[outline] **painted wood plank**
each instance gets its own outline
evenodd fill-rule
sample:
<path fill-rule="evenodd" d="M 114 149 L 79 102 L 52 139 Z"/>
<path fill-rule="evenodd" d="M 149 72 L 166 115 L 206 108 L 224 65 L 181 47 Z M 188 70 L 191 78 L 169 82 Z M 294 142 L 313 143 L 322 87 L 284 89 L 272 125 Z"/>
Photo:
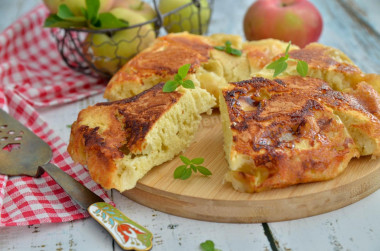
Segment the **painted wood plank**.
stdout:
<path fill-rule="evenodd" d="M 379 234 L 380 230 L 380 223 L 379 216 L 380 208 L 379 204 L 380 196 L 380 190 L 374 194 L 356 203 L 339 210 L 334 211 L 330 213 L 299 220 L 289 221 L 269 224 L 274 237 L 277 242 L 281 250 L 291 249 L 292 251 L 299 250 L 364 250 L 371 251 L 380 250 Z"/>
<path fill-rule="evenodd" d="M 53 224 L 47 224 L 35 225 L 24 227 L 6 227 L 0 228 L 0 250 L 82 250 L 100 250 L 109 251 L 113 250 L 112 245 L 112 240 L 109 234 L 96 222 L 93 220 L 85 219 L 72 222 Z"/>
<path fill-rule="evenodd" d="M 379 240 L 378 236 L 380 223 L 378 219 L 380 191 L 353 205 L 331 213 L 300 220 L 269 224 L 281 250 L 291 249 L 297 250 L 313 249 L 318 251 L 320 246 L 327 250 L 344 250 L 348 249 L 379 250 Z M 207 239 L 212 239 L 215 243 L 217 248 L 224 250 L 244 250 L 248 249 L 263 250 L 269 250 L 270 248 L 260 224 L 225 224 L 201 222 L 168 215 L 145 207 L 133 202 L 116 192 L 113 192 L 114 201 L 125 214 L 147 227 L 155 233 L 154 250 L 197 250 L 200 243 Z M 1 250 L 55 250 L 86 250 L 91 248 L 95 250 L 112 250 L 112 241 L 92 219 L 87 219 L 71 223 L 38 225 L 30 227 L 0 228 L 0 244 Z M 354 22 L 347 24 L 345 20 L 336 20 L 343 15 L 342 8 L 336 1 L 313 1 L 328 21 L 320 42 L 343 49 L 360 67 L 367 71 L 379 72 L 379 67 L 377 51 L 379 44 L 376 38 L 360 38 L 360 26 Z M 211 33 L 222 32 L 243 35 L 242 28 L 242 20 L 246 9 L 254 0 L 248 0 L 224 1 L 218 0 L 215 6 L 214 16 L 210 29 Z M 41 109 L 42 115 L 67 142 L 69 129 L 65 126 L 74 120 L 78 111 L 90 104 L 103 98 L 99 96 L 76 103 L 51 109 Z M 7 12 L 9 20 L 15 20 L 18 16 L 17 11 L 28 10 L 32 1 L 6 1 L 7 7 L 12 6 Z M 366 1 L 355 1 L 361 4 L 363 9 L 370 12 L 374 4 L 377 0 Z M 349 38 L 343 37 L 341 29 L 346 30 Z M 0 10 L 3 10 L 5 1 L 1 1 Z M 0 28 L 7 26 L 6 22 L 2 22 Z M 374 48 L 368 53 L 368 47 Z M 372 17 L 372 13 L 367 16 Z M 70 235 L 74 236 L 73 240 Z"/>
<path fill-rule="evenodd" d="M 41 0 L 28 0 L 26 1 L 22 0 L 18 0 L 6 1 L 2 0 L 1 2 L 0 0 L 0 11 L 1 15 L 0 30 L 1 32 L 3 30 L 15 21 L 21 16 L 25 14 L 33 8 L 33 7 L 42 2 Z"/>
<path fill-rule="evenodd" d="M 114 192 L 114 201 L 117 202 L 118 208 L 132 218 L 140 223 L 146 222 L 150 223 L 146 226 L 154 233 L 153 246 L 153 250 L 199 250 L 199 244 L 207 240 L 211 240 L 215 243 L 216 247 L 223 250 L 247 250 L 248 247 L 254 250 L 270 250 L 270 246 L 264 233 L 261 224 L 232 224 L 214 223 L 187 219 L 166 214 L 146 207 L 138 204 L 126 198 L 118 192 Z M 118 246 L 115 250 L 121 250 Z"/>

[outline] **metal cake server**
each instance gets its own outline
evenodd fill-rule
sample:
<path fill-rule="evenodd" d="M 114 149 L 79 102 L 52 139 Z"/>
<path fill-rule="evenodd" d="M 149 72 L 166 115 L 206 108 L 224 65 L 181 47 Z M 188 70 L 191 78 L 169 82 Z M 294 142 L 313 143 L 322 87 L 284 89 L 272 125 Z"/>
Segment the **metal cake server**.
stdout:
<path fill-rule="evenodd" d="M 70 196 L 76 202 L 83 208 L 87 209 L 90 215 L 111 234 L 120 247 L 126 250 L 149 250 L 152 246 L 152 240 L 153 236 L 151 232 L 142 226 L 126 217 L 124 214 L 110 204 L 106 203 L 102 199 L 55 165 L 51 163 L 52 153 L 51 147 L 31 131 L 0 108 L 0 174 L 11 176 L 27 175 L 38 178 L 46 171 Z"/>

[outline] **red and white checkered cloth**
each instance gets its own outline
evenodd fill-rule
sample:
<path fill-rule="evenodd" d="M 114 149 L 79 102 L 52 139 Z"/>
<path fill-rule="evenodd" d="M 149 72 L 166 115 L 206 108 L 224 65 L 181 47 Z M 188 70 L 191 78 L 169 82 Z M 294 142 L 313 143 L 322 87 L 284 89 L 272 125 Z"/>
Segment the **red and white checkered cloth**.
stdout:
<path fill-rule="evenodd" d="M 110 201 L 106 193 L 90 177 L 86 169 L 80 165 L 74 164 L 66 150 L 66 145 L 42 119 L 33 107 L 50 106 L 74 101 L 104 91 L 104 81 L 89 77 L 73 71 L 65 65 L 59 54 L 54 40 L 51 36 L 49 30 L 41 26 L 49 12 L 42 4 L 17 21 L 0 34 L 0 107 L 33 131 L 53 148 L 53 157 L 52 162 L 85 185 L 108 202 Z M 27 225 L 54 222 L 61 222 L 84 218 L 88 216 L 87 212 L 74 203 L 59 185 L 45 173 L 41 178 L 21 177 L 9 177 L 0 175 L 0 226 Z"/>

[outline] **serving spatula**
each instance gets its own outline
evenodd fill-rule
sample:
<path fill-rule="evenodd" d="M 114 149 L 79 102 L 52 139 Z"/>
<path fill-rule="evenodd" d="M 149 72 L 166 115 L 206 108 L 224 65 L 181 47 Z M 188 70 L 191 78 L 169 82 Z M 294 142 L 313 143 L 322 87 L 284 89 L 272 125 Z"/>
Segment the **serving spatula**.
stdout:
<path fill-rule="evenodd" d="M 126 250 L 149 250 L 152 246 L 152 233 L 148 230 L 137 223 L 131 220 L 110 204 L 106 203 L 102 199 L 55 165 L 51 163 L 52 153 L 51 147 L 31 131 L 0 108 L 0 174 L 11 176 L 27 175 L 37 178 L 41 176 L 45 171 L 64 189 L 71 198 L 83 208 L 87 209 L 90 215 L 111 234 L 120 247 Z"/>

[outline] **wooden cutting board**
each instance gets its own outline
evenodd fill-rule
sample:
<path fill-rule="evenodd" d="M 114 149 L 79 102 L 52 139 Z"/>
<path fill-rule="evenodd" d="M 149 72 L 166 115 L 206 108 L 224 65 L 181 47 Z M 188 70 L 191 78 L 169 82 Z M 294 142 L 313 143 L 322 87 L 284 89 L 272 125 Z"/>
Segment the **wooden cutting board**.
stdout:
<path fill-rule="evenodd" d="M 338 209 L 353 203 L 367 196 L 380 188 L 380 159 L 373 160 L 369 157 L 363 157 L 359 159 L 353 159 L 343 173 L 335 179 L 328 181 L 297 185 L 286 188 L 272 190 L 254 194 L 236 192 L 229 183 L 223 185 L 223 178 L 228 169 L 228 165 L 224 155 L 223 144 L 223 134 L 218 111 L 211 115 L 204 115 L 198 132 L 191 146 L 185 150 L 184 155 L 190 158 L 201 157 L 205 159 L 204 165 L 212 171 L 213 175 L 209 177 L 205 177 L 199 174 L 194 174 L 187 180 L 174 180 L 173 175 L 174 169 L 182 163 L 178 157 L 153 169 L 142 179 L 138 183 L 136 187 L 123 193 L 127 197 L 139 203 L 151 208 L 174 215 L 200 220 L 220 222 L 240 222 L 245 223 L 282 221 L 302 218 L 327 212 Z"/>

